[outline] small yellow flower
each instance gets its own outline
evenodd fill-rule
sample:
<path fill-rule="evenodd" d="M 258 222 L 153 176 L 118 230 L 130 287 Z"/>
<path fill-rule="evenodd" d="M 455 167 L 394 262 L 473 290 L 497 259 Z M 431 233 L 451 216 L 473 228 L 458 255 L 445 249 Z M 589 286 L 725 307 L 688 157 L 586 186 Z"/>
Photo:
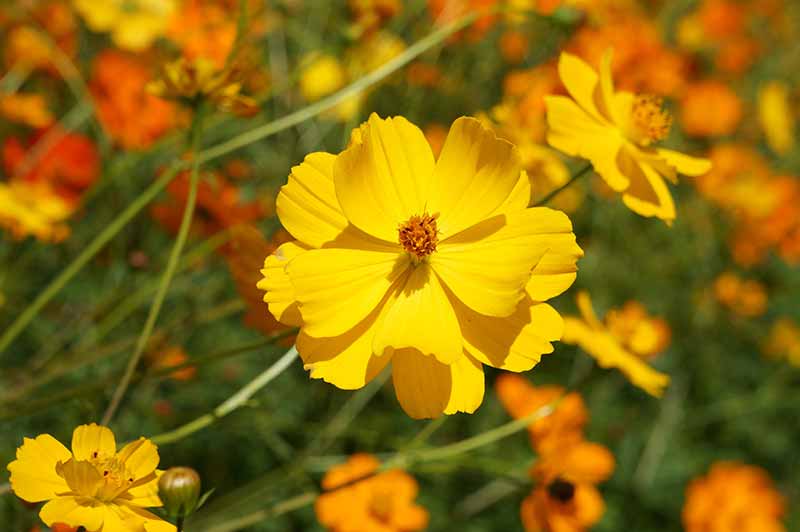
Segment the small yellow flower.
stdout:
<path fill-rule="evenodd" d="M 314 102 L 342 88 L 347 82 L 347 72 L 343 64 L 335 56 L 315 53 L 307 56 L 301 61 L 299 83 L 299 89 L 304 99 L 309 102 Z"/>
<path fill-rule="evenodd" d="M 614 367 L 620 370 L 633 384 L 654 396 L 660 397 L 670 380 L 669 376 L 655 370 L 651 367 L 638 356 L 626 350 L 612 333 L 597 317 L 593 309 L 590 297 L 587 292 L 583 291 L 577 295 L 577 302 L 581 317 L 566 316 L 564 319 L 565 325 L 562 341 L 569 344 L 578 345 L 595 359 L 601 367 L 608 368 Z"/>
<path fill-rule="evenodd" d="M 177 100 L 190 105 L 195 104 L 201 99 L 207 100 L 220 110 L 243 116 L 251 116 L 259 111 L 257 102 L 252 98 L 241 93 L 245 77 L 253 70 L 246 55 L 242 55 L 222 69 L 217 68 L 214 62 L 208 59 L 200 58 L 192 60 L 182 57 L 164 65 L 162 76 L 157 80 L 149 83 L 146 88 L 150 93 L 163 98 Z"/>
<path fill-rule="evenodd" d="M 0 114 L 12 121 L 27 125 L 33 128 L 45 128 L 53 123 L 54 117 L 47 107 L 47 103 L 42 95 L 38 94 L 29 94 L 17 93 L 15 94 L 4 94 L 0 95 Z"/>
<path fill-rule="evenodd" d="M 672 121 L 670 115 L 661 108 L 661 99 L 648 95 L 637 95 L 624 91 L 615 91 L 611 75 L 611 51 L 604 54 L 599 74 L 580 58 L 562 52 L 558 66 L 560 77 L 571 97 L 559 96 L 546 96 L 546 101 L 549 130 L 547 139 L 550 145 L 567 154 L 588 159 L 600 175 L 613 190 L 623 194 L 623 201 L 628 208 L 643 216 L 660 218 L 669 223 L 675 218 L 675 206 L 664 178 L 676 184 L 678 172 L 692 176 L 698 176 L 710 171 L 709 160 L 695 158 L 670 150 L 652 147 L 655 143 L 667 137 Z"/>
<path fill-rule="evenodd" d="M 8 228 L 14 238 L 20 239 L 30 236 L 34 236 L 40 240 L 48 242 L 59 242 L 65 239 L 70 233 L 69 226 L 65 223 L 74 210 L 66 201 L 56 194 L 47 186 L 16 180 L 9 183 L 0 183 L 0 227 Z"/>
<path fill-rule="evenodd" d="M 147 48 L 158 38 L 164 34 L 168 26 L 170 18 L 177 6 L 177 0 L 73 0 L 73 4 L 76 10 L 84 19 L 91 30 L 102 33 L 111 33 L 112 40 L 120 48 L 133 51 L 141 51 Z"/>
<path fill-rule="evenodd" d="M 47 501 L 38 514 L 48 527 L 57 522 L 76 527 L 83 526 L 89 532 L 173 532 L 175 527 L 145 509 L 162 506 L 158 493 L 158 478 L 162 472 L 156 468 L 159 458 L 156 446 L 143 437 L 126 445 L 117 452 L 114 434 L 106 427 L 91 424 L 78 426 L 74 431 L 70 451 L 50 435 L 42 434 L 33 439 L 25 438 L 22 446 L 17 449 L 16 459 L 8 465 L 11 487 L 18 497 L 32 503 Z"/>
<path fill-rule="evenodd" d="M 566 215 L 548 208 L 529 208 L 530 184 L 516 148 L 487 130 L 474 118 L 462 117 L 453 123 L 437 162 L 421 130 L 402 117 L 383 119 L 374 114 L 353 133 L 350 146 L 341 154 L 313 153 L 294 169 L 276 201 L 278 217 L 297 242 L 286 243 L 266 259 L 260 284 L 271 312 L 283 323 L 301 327 L 296 346 L 312 378 L 321 378 L 343 389 L 361 388 L 391 362 L 396 395 L 405 411 L 414 418 L 473 411 L 481 404 L 484 391 L 483 364 L 517 372 L 531 369 L 562 335 L 562 318 L 545 301 L 563 292 L 575 280 L 577 259 L 582 255 Z"/>
<path fill-rule="evenodd" d="M 766 137 L 767 142 L 772 151 L 779 155 L 783 155 L 790 151 L 794 145 L 795 125 L 794 114 L 789 101 L 789 89 L 785 83 L 778 81 L 770 81 L 759 88 L 757 100 L 758 106 L 759 121 Z"/>

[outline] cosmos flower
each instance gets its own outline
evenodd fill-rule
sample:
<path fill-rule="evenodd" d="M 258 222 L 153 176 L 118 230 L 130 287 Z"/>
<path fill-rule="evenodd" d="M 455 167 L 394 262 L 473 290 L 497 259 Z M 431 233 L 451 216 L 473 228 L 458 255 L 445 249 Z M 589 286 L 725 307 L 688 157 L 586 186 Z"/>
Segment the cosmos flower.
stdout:
<path fill-rule="evenodd" d="M 91 424 L 78 426 L 73 432 L 71 452 L 49 434 L 42 434 L 33 439 L 25 438 L 22 446 L 17 449 L 17 458 L 8 465 L 11 487 L 17 496 L 31 503 L 47 501 L 38 515 L 49 526 L 56 522 L 77 527 L 84 526 L 88 532 L 174 532 L 176 528 L 145 509 L 162 506 L 157 485 L 160 472 L 157 468 L 159 458 L 156 446 L 143 436 L 117 451 L 114 434 L 106 427 Z"/>
<path fill-rule="evenodd" d="M 670 380 L 669 376 L 659 372 L 651 367 L 639 356 L 629 351 L 612 332 L 607 325 L 602 324 L 594 312 L 589 294 L 583 290 L 577 297 L 577 303 L 581 314 L 581 318 L 571 316 L 565 317 L 565 328 L 562 340 L 567 343 L 579 346 L 596 360 L 601 367 L 608 368 L 613 367 L 619 369 L 635 385 L 652 395 L 660 397 Z"/>
<path fill-rule="evenodd" d="M 642 216 L 657 217 L 671 223 L 676 214 L 673 200 L 664 179 L 677 183 L 677 172 L 692 176 L 702 175 L 711 168 L 708 160 L 695 158 L 673 151 L 652 146 L 667 137 L 672 121 L 670 115 L 662 109 L 660 98 L 650 95 L 638 95 L 614 89 L 611 73 L 611 52 L 606 51 L 599 74 L 581 59 L 568 53 L 561 53 L 558 67 L 560 76 L 570 96 L 549 96 L 545 98 L 549 130 L 547 140 L 551 146 L 569 155 L 587 158 L 598 173 L 612 189 L 620 193 L 626 206 Z"/>
<path fill-rule="evenodd" d="M 362 453 L 351 455 L 346 463 L 331 468 L 322 480 L 322 486 L 326 491 L 320 495 L 315 504 L 315 510 L 318 520 L 331 532 L 361 531 L 366 532 L 411 532 L 424 529 L 428 523 L 428 512 L 414 502 L 418 491 L 417 481 L 403 470 L 395 469 L 378 473 L 380 463 L 374 456 Z"/>
<path fill-rule="evenodd" d="M 545 301 L 563 292 L 575 280 L 577 259 L 582 255 L 566 215 L 548 208 L 529 208 L 530 184 L 516 147 L 485 129 L 477 119 L 464 117 L 454 121 L 437 162 L 421 130 L 402 117 L 382 119 L 374 115 L 353 133 L 350 146 L 339 155 L 313 153 L 294 169 L 276 202 L 278 217 L 297 242 L 285 243 L 265 261 L 261 284 L 271 312 L 284 324 L 302 326 L 296 346 L 312 378 L 320 378 L 347 390 L 361 388 L 391 362 L 394 386 L 401 405 L 410 416 L 418 418 L 473 411 L 481 404 L 484 390 L 483 364 L 517 372 L 531 369 L 562 335 L 562 318 Z"/>

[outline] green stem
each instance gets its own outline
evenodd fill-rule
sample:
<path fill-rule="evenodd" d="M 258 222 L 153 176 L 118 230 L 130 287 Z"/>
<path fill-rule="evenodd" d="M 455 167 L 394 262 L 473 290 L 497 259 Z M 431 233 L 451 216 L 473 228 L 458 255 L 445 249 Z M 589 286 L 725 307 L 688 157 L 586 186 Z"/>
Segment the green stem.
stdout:
<path fill-rule="evenodd" d="M 196 419 L 174 430 L 154 436 L 150 439 L 156 444 L 161 445 L 174 442 L 184 438 L 210 425 L 220 418 L 229 414 L 243 405 L 257 392 L 288 368 L 298 355 L 296 348 L 292 347 L 277 361 L 221 404 L 212 412 Z"/>
<path fill-rule="evenodd" d="M 575 182 L 590 171 L 594 167 L 590 164 L 588 164 L 579 170 L 565 183 L 552 191 L 543 198 L 534 204 L 536 207 L 545 205 L 563 191 L 571 186 Z"/>
<path fill-rule="evenodd" d="M 182 165 L 176 163 L 146 189 L 115 219 L 55 278 L 16 319 L 3 333 L 0 339 L 0 354 L 4 351 L 10 344 L 25 328 L 38 313 L 101 249 L 149 203 L 163 190 L 174 177 Z"/>
<path fill-rule="evenodd" d="M 196 155 L 200 141 L 204 108 L 196 108 L 192 126 L 189 133 L 190 141 L 190 147 L 193 157 L 189 192 L 180 227 L 169 257 L 167 265 L 150 308 L 145 324 L 139 337 L 134 351 L 127 364 L 125 372 L 114 393 L 110 403 L 102 418 L 101 425 L 108 425 L 119 406 L 127 390 L 140 359 L 146 348 L 170 285 L 177 268 L 189 231 L 193 217 L 197 194 L 200 164 Z"/>

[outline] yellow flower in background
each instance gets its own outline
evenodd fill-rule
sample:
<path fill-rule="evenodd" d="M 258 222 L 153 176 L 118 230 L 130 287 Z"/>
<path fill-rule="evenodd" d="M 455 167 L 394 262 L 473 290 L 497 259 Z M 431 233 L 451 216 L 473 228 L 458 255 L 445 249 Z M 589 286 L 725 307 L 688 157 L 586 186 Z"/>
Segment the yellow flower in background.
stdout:
<path fill-rule="evenodd" d="M 47 107 L 47 103 L 44 97 L 39 94 L 30 94 L 17 93 L 13 94 L 0 94 L 0 114 L 11 121 L 27 125 L 33 128 L 44 128 L 53 123 L 54 117 Z"/>
<path fill-rule="evenodd" d="M 344 87 L 347 82 L 347 73 L 343 65 L 335 56 L 324 54 L 313 53 L 307 56 L 301 61 L 300 68 L 299 86 L 300 92 L 304 99 L 309 102 L 314 102 Z"/>
<path fill-rule="evenodd" d="M 636 301 L 628 301 L 619 309 L 610 309 L 605 318 L 609 330 L 622 344 L 626 348 L 642 358 L 650 359 L 656 356 L 669 345 L 671 334 L 669 326 L 664 319 L 650 316 L 644 306 Z"/>
<path fill-rule="evenodd" d="M 93 31 L 101 33 L 110 33 L 112 41 L 120 48 L 132 51 L 141 51 L 147 48 L 158 38 L 164 34 L 169 24 L 170 17 L 177 8 L 177 0 L 73 0 L 73 4 L 76 10 L 84 19 L 88 27 Z"/>
<path fill-rule="evenodd" d="M 773 325 L 766 340 L 763 345 L 762 350 L 765 356 L 775 359 L 784 359 L 792 365 L 796 367 L 800 367 L 800 327 L 791 318 L 779 318 Z"/>
<path fill-rule="evenodd" d="M 638 356 L 628 351 L 604 324 L 597 317 L 593 309 L 589 294 L 582 290 L 577 297 L 577 302 L 581 317 L 565 316 L 563 342 L 579 346 L 596 360 L 601 367 L 608 368 L 617 368 L 629 379 L 631 383 L 654 396 L 660 397 L 670 380 L 669 376 L 659 372 L 651 367 Z"/>
<path fill-rule="evenodd" d="M 83 526 L 89 532 L 173 532 L 175 527 L 145 509 L 163 506 L 158 496 L 159 458 L 156 446 L 143 436 L 117 451 L 114 434 L 106 427 L 91 424 L 78 426 L 73 433 L 70 451 L 50 435 L 42 434 L 33 439 L 25 438 L 22 446 L 17 449 L 16 459 L 8 465 L 12 490 L 19 498 L 32 503 L 47 501 L 38 514 L 48 527 L 57 522 L 76 527 Z"/>
<path fill-rule="evenodd" d="M 581 59 L 568 53 L 561 53 L 558 68 L 560 77 L 571 97 L 559 96 L 545 96 L 549 129 L 547 140 L 551 146 L 569 155 L 587 158 L 598 173 L 614 191 L 622 193 L 624 205 L 642 216 L 660 218 L 670 223 L 676 216 L 674 203 L 664 178 L 676 184 L 678 173 L 698 177 L 711 169 L 709 160 L 695 158 L 670 150 L 652 147 L 655 143 L 667 137 L 671 126 L 671 116 L 662 109 L 660 98 L 649 95 L 637 95 L 624 91 L 615 91 L 611 74 L 611 50 L 604 54 L 599 74 Z"/>
<path fill-rule="evenodd" d="M 31 236 L 47 242 L 59 242 L 65 239 L 70 233 L 69 226 L 65 223 L 72 213 L 74 208 L 48 187 L 43 185 L 16 180 L 8 183 L 0 183 L 0 226 L 9 230 L 14 238 L 19 239 Z"/>
<path fill-rule="evenodd" d="M 779 155 L 783 155 L 790 151 L 794 145 L 795 126 L 794 113 L 789 101 L 789 88 L 785 83 L 778 81 L 771 81 L 766 83 L 759 88 L 757 97 L 759 121 L 766 137 L 767 142 L 772 151 Z"/>
<path fill-rule="evenodd" d="M 396 395 L 405 411 L 415 419 L 475 410 L 481 404 L 484 391 L 483 364 L 517 372 L 531 369 L 562 335 L 561 316 L 545 301 L 565 291 L 576 278 L 576 261 L 582 254 L 565 214 L 546 208 L 529 208 L 530 184 L 515 146 L 498 138 L 474 118 L 463 117 L 454 121 L 437 161 L 421 130 L 402 117 L 383 119 L 374 114 L 352 134 L 350 146 L 339 155 L 312 153 L 294 170 L 276 200 L 277 213 L 283 225 L 298 241 L 284 244 L 266 260 L 260 284 L 271 312 L 283 323 L 301 327 L 296 346 L 312 378 L 319 378 L 345 389 L 360 389 L 391 362 Z"/>

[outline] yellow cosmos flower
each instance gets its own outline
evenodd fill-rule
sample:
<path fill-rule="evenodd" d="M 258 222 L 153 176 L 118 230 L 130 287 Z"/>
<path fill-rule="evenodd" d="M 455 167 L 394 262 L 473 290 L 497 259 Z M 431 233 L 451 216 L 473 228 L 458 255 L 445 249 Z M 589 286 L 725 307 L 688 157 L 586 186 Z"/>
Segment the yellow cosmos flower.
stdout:
<path fill-rule="evenodd" d="M 794 114 L 790 101 L 789 88 L 785 83 L 778 81 L 769 81 L 759 88 L 757 97 L 759 121 L 766 137 L 767 142 L 772 151 L 779 155 L 785 155 L 794 147 L 795 125 Z"/>
<path fill-rule="evenodd" d="M 578 345 L 595 359 L 602 368 L 617 368 L 636 386 L 655 396 L 660 397 L 670 380 L 669 376 L 659 372 L 651 367 L 639 357 L 626 350 L 608 328 L 597 317 L 593 309 L 590 297 L 587 292 L 583 291 L 577 295 L 577 302 L 581 317 L 568 316 L 564 318 L 565 326 L 562 341 L 569 344 Z"/>
<path fill-rule="evenodd" d="M 352 136 L 350 146 L 339 155 L 315 152 L 294 168 L 276 201 L 277 213 L 285 228 L 298 240 L 284 244 L 266 260 L 260 284 L 271 312 L 282 322 L 301 327 L 296 346 L 312 378 L 320 378 L 346 390 L 363 387 L 391 362 L 396 396 L 406 412 L 415 419 L 475 410 L 481 403 L 484 391 L 483 364 L 517 372 L 531 369 L 561 336 L 563 325 L 560 315 L 544 301 L 563 292 L 575 280 L 577 259 L 582 255 L 566 214 L 546 208 L 529 208 L 530 184 L 516 148 L 484 128 L 476 118 L 461 117 L 453 123 L 437 161 L 421 130 L 402 117 L 383 119 L 374 114 Z"/>
<path fill-rule="evenodd" d="M 604 54 L 599 74 L 580 58 L 567 53 L 562 53 L 558 65 L 559 74 L 571 98 L 563 96 L 545 96 L 549 129 L 547 140 L 550 145 L 567 154 L 588 159 L 600 175 L 613 190 L 622 193 L 624 205 L 642 216 L 660 218 L 670 223 L 675 217 L 675 205 L 664 179 L 677 183 L 677 172 L 691 176 L 699 176 L 709 171 L 711 167 L 709 160 L 695 158 L 670 150 L 652 147 L 653 143 L 665 139 L 671 126 L 671 116 L 661 108 L 661 99 L 650 95 L 637 95 L 624 91 L 615 91 L 611 75 L 611 51 Z"/>
<path fill-rule="evenodd" d="M 31 235 L 43 241 L 52 242 L 58 242 L 64 240 L 70 233 L 69 227 L 65 222 L 73 212 L 73 208 L 63 199 L 47 187 L 22 181 L 14 181 L 9 183 L 0 183 L 0 227 L 8 228 L 14 238 L 21 239 Z"/>
<path fill-rule="evenodd" d="M 175 527 L 144 508 L 163 506 L 158 496 L 159 456 L 155 445 L 143 437 L 126 445 L 117 452 L 114 434 L 106 427 L 91 424 L 78 426 L 74 431 L 70 451 L 50 435 L 42 434 L 33 439 L 25 438 L 22 446 L 17 449 L 16 459 L 8 465 L 11 487 L 18 497 L 32 503 L 47 501 L 38 515 L 49 526 L 56 522 L 75 527 L 83 526 L 89 532 L 175 532 Z"/>
<path fill-rule="evenodd" d="M 120 48 L 133 51 L 141 51 L 149 47 L 153 41 L 165 33 L 171 16 L 178 6 L 176 0 L 73 0 L 73 4 L 76 10 L 84 19 L 89 28 L 95 32 L 110 33 L 113 41 Z"/>

